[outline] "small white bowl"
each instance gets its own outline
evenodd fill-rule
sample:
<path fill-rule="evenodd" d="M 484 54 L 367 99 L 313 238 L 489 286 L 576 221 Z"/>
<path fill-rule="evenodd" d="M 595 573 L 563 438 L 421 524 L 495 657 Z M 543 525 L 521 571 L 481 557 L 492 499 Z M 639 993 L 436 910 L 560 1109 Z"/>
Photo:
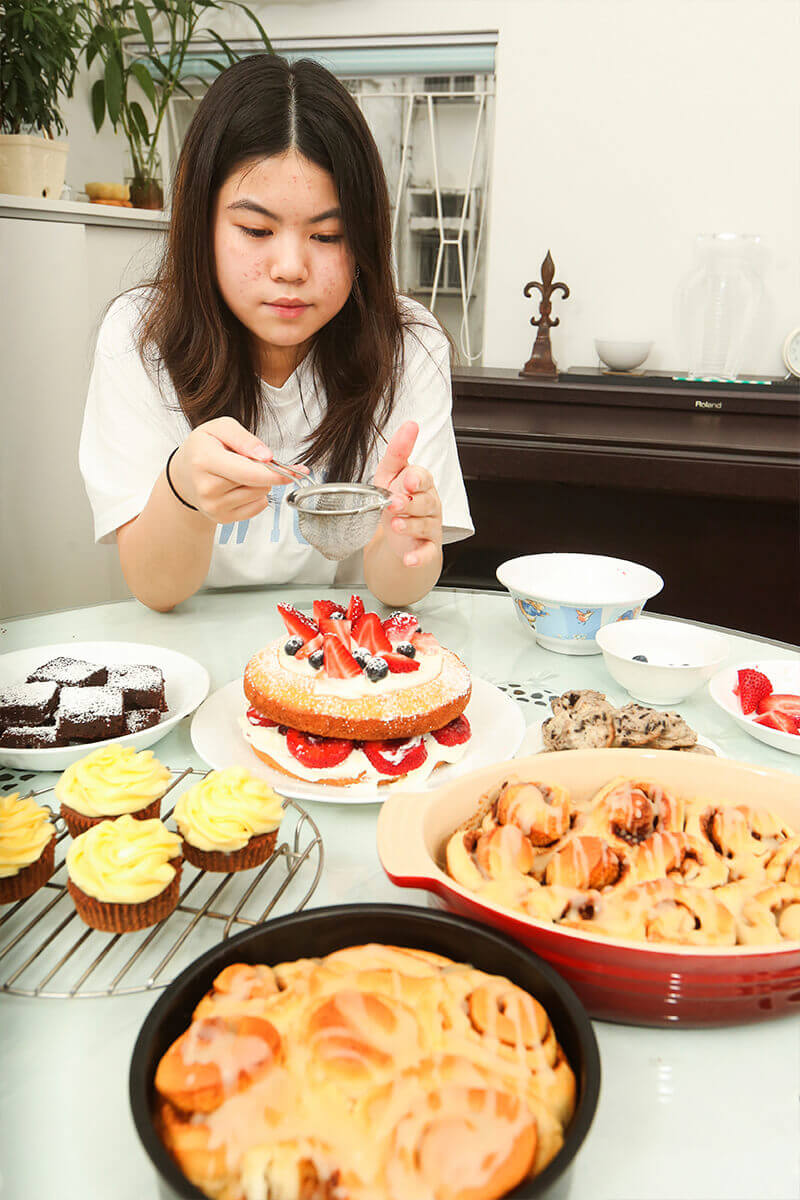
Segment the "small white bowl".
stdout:
<path fill-rule="evenodd" d="M 633 698 L 649 704 L 670 705 L 683 701 L 713 676 L 730 655 L 730 643 L 724 635 L 689 624 L 647 617 L 640 617 L 633 620 L 606 625 L 597 632 L 596 638 L 609 673 Z M 642 656 L 648 661 L 640 661 L 634 656 Z"/>
<path fill-rule="evenodd" d="M 549 553 L 524 556 L 503 562 L 496 570 L 497 578 L 511 593 L 518 620 L 532 631 L 538 643 L 546 649 L 574 655 L 598 654 L 601 650 L 594 639 L 599 627 L 615 621 L 626 621 L 638 616 L 646 601 L 663 589 L 663 580 L 657 573 L 642 565 L 621 559 L 591 554 Z"/>
<path fill-rule="evenodd" d="M 633 370 L 644 362 L 652 349 L 653 341 L 622 341 L 606 339 L 595 339 L 594 344 L 599 358 L 610 369 L 620 371 Z"/>
<path fill-rule="evenodd" d="M 738 670 L 748 668 L 759 671 L 766 675 L 772 684 L 774 693 L 800 694 L 800 659 L 766 660 L 755 662 L 743 662 L 724 668 L 710 680 L 709 691 L 712 699 L 743 729 L 753 737 L 770 746 L 800 756 L 800 736 L 758 724 L 755 718 L 758 714 L 746 715 L 742 713 L 739 698 L 733 690 L 738 681 Z"/>

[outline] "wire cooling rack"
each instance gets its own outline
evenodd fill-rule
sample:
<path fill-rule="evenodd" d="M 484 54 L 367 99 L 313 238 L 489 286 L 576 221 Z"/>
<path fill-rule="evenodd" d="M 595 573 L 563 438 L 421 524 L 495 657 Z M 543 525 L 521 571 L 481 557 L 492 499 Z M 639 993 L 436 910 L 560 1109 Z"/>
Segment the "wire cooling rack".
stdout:
<path fill-rule="evenodd" d="M 276 849 L 265 864 L 257 869 L 226 874 L 198 870 L 184 859 L 179 902 L 175 910 L 159 924 L 134 933 L 113 934 L 96 931 L 83 924 L 68 893 L 64 859 L 69 837 L 49 788 L 29 793 L 52 811 L 57 833 L 55 870 L 49 881 L 29 898 L 11 905 L 0 916 L 0 994 L 54 998 L 96 998 L 164 989 L 193 959 L 231 934 L 264 922 L 270 915 L 302 910 L 319 882 L 324 862 L 322 839 L 316 823 L 296 801 L 286 798 Z M 170 773 L 175 777 L 166 794 L 161 819 L 168 822 L 182 785 L 193 776 L 203 777 L 209 772 L 190 768 Z"/>

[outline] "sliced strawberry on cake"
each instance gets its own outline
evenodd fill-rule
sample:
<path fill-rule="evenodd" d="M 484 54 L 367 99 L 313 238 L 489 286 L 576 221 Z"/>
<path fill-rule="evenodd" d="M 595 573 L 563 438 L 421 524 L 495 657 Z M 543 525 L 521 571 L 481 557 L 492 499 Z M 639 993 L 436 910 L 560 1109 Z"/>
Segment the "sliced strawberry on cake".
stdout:
<path fill-rule="evenodd" d="M 379 617 L 375 612 L 366 612 L 356 621 L 352 628 L 352 636 L 357 645 L 368 651 L 370 655 L 376 655 L 385 651 L 391 653 L 392 645 L 385 633 Z"/>
<path fill-rule="evenodd" d="M 319 621 L 320 632 L 324 635 L 332 635 L 338 638 L 349 651 L 351 644 L 351 623 L 348 619 L 330 617 L 332 618 L 321 618 Z"/>
<path fill-rule="evenodd" d="M 317 623 L 294 606 L 286 603 L 279 603 L 277 607 L 289 633 L 301 637 L 305 643 L 320 632 Z"/>
<path fill-rule="evenodd" d="M 440 729 L 432 731 L 433 738 L 440 744 L 446 746 L 453 746 L 463 744 L 471 738 L 471 728 L 468 720 L 465 716 L 461 715 Z"/>
<path fill-rule="evenodd" d="M 393 646 L 399 642 L 410 642 L 413 634 L 419 629 L 419 622 L 416 616 L 410 613 L 401 611 L 394 611 L 383 623 L 383 630 Z"/>
<path fill-rule="evenodd" d="M 397 776 L 405 774 L 423 765 L 427 758 L 427 751 L 421 736 L 404 739 L 390 739 L 378 741 L 368 741 L 363 743 L 363 751 L 376 770 L 387 776 Z"/>
<path fill-rule="evenodd" d="M 353 594 L 350 599 L 345 615 L 353 626 L 365 612 L 365 606 L 360 596 Z"/>
<path fill-rule="evenodd" d="M 308 768 L 316 770 L 334 767 L 344 762 L 353 750 L 353 742 L 347 739 L 327 738 L 301 732 L 294 729 L 288 729 L 286 737 L 286 746 L 297 762 Z"/>
<path fill-rule="evenodd" d="M 401 674 L 413 672 L 419 670 L 420 664 L 417 660 L 406 657 L 404 654 L 389 651 L 381 654 L 391 673 Z"/>
<path fill-rule="evenodd" d="M 301 648 L 297 650 L 294 656 L 297 661 L 301 661 L 309 657 L 317 651 L 323 648 L 323 634 L 319 633 L 304 644 Z"/>
<path fill-rule="evenodd" d="M 313 601 L 312 607 L 315 620 L 321 629 L 323 619 L 329 619 L 335 616 L 341 618 L 346 615 L 340 603 L 327 599 Z"/>
<path fill-rule="evenodd" d="M 325 634 L 323 647 L 324 655 L 324 669 L 327 676 L 332 679 L 344 679 L 361 675 L 362 669 L 349 650 L 335 634 Z"/>

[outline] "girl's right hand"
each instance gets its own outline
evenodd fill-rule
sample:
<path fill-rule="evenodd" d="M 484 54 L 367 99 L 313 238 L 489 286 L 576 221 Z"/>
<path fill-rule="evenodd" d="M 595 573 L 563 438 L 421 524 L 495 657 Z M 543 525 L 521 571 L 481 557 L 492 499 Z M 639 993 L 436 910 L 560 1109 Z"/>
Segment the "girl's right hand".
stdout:
<path fill-rule="evenodd" d="M 214 522 L 222 524 L 246 520 L 257 515 L 267 507 L 271 487 L 287 483 L 286 477 L 268 468 L 273 452 L 232 417 L 220 417 L 198 426 L 182 443 L 170 462 L 170 478 L 181 497 Z M 307 473 L 307 467 L 297 466 L 297 470 Z"/>

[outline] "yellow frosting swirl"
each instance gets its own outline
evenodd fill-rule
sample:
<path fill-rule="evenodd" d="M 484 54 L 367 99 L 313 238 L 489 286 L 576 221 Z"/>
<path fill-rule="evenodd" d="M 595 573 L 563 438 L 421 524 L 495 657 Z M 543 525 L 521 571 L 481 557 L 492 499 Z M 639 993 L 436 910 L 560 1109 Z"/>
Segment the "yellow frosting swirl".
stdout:
<path fill-rule="evenodd" d="M 37 860 L 55 832 L 55 827 L 50 820 L 48 811 L 37 804 L 30 796 L 23 798 L 16 792 L 0 798 L 0 878 L 14 876 Z"/>
<path fill-rule="evenodd" d="M 173 815 L 184 839 L 199 850 L 231 852 L 241 849 L 253 837 L 278 829 L 283 812 L 280 798 L 267 783 L 253 776 L 243 767 L 231 767 L 213 772 L 183 793 L 176 803 Z"/>
<path fill-rule="evenodd" d="M 107 816 L 112 817 L 141 810 L 164 794 L 170 780 L 170 773 L 154 756 L 151 750 L 136 752 L 134 748 L 113 744 L 98 749 L 68 767 L 57 782 L 54 791 L 58 800 L 82 815 L 89 817 Z"/>
<path fill-rule="evenodd" d="M 181 856 L 181 840 L 178 835 L 169 831 L 159 819 L 138 820 L 126 814 L 115 820 L 105 820 L 93 826 L 73 841 L 66 855 L 66 864 L 70 878 L 85 893 L 103 902 L 138 903 L 151 899 L 167 888 L 176 873 L 169 860 Z"/>

